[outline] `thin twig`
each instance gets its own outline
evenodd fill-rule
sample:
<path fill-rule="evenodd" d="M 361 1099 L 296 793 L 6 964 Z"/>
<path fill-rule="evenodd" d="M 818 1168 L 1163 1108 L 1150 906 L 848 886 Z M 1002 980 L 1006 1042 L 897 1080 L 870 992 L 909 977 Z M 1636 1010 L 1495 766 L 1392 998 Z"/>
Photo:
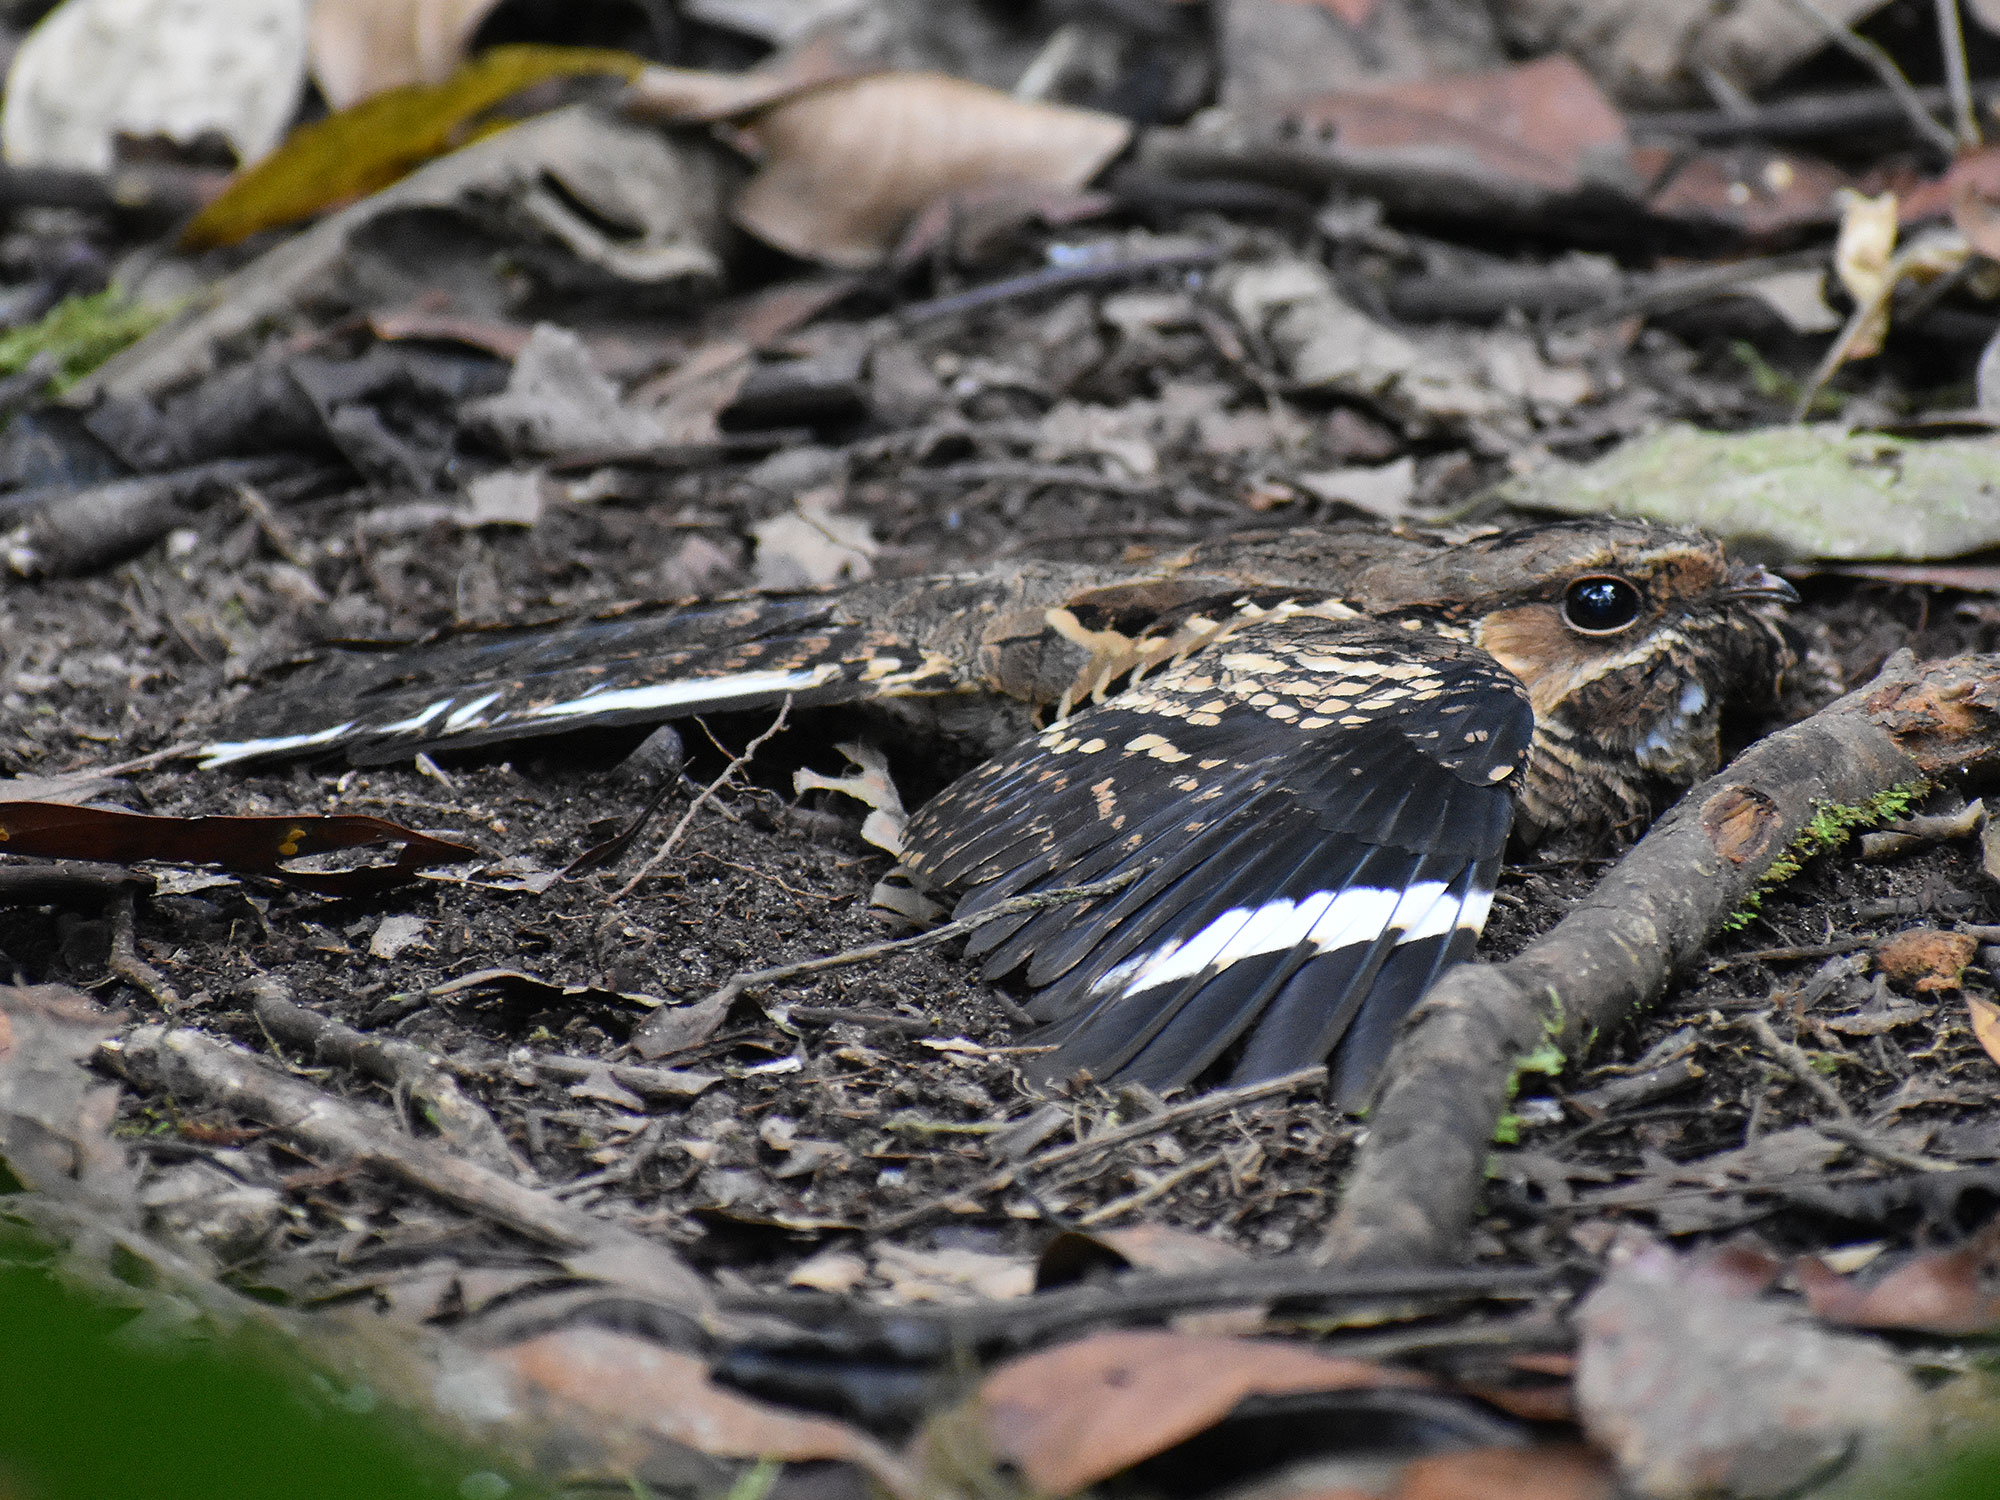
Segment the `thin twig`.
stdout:
<path fill-rule="evenodd" d="M 1155 1114 L 1085 1139 L 1049 1149 L 998 1171 L 977 1182 L 957 1188 L 889 1216 L 870 1227 L 877 1235 L 898 1232 L 956 1204 L 1007 1188 L 1022 1174 L 1036 1172 L 1137 1140 L 1182 1123 L 1320 1083 L 1326 1079 L 1325 1065 L 1317 1065 L 1278 1077 L 1204 1094 Z"/>
<path fill-rule="evenodd" d="M 1164 480 L 1108 475 L 1080 465 L 1060 465 L 1003 461 L 967 461 L 939 469 L 917 469 L 904 472 L 904 482 L 924 489 L 954 484 L 1019 483 L 1035 486 L 1066 486 L 1120 494 L 1156 494 L 1168 486 Z"/>
<path fill-rule="evenodd" d="M 1912 264 L 1928 253 L 1928 247 L 1918 244 L 1905 246 L 1892 257 L 1880 284 L 1872 295 L 1858 302 L 1840 331 L 1826 349 L 1814 371 L 1803 386 L 1790 416 L 1793 423 L 1805 421 L 1820 391 L 1849 356 L 1850 352 L 1865 330 L 1879 318 Z"/>
<path fill-rule="evenodd" d="M 110 904 L 112 939 L 107 968 L 110 973 L 142 990 L 168 1013 L 176 1012 L 183 1004 L 182 998 L 162 974 L 139 955 L 136 945 L 134 886 L 126 885 L 119 888 Z"/>
<path fill-rule="evenodd" d="M 1821 1132 L 1883 1162 L 1909 1170 L 1930 1173 L 1943 1173 L 1963 1170 L 1962 1164 L 1948 1161 L 1904 1149 L 1884 1140 L 1860 1125 L 1845 1121 L 1821 1122 L 1814 1127 Z"/>
<path fill-rule="evenodd" d="M 1095 1227 L 1155 1201 L 1183 1183 L 1225 1163 L 1224 1153 L 1216 1151 L 1197 1158 L 1157 1178 L 1145 1187 L 1103 1204 L 1076 1220 L 1078 1227 Z"/>
<path fill-rule="evenodd" d="M 675 848 L 696 815 L 754 756 L 759 749 L 785 727 L 792 699 L 788 694 L 771 725 L 751 741 L 694 800 L 659 848 L 609 900 L 616 901 L 628 896 Z"/>
<path fill-rule="evenodd" d="M 755 971 L 740 972 L 697 1004 L 727 1004 L 748 991 L 807 974 L 860 964 L 940 944 L 978 930 L 996 919 L 1113 893 L 1137 879 L 1143 870 L 1133 869 L 1099 882 L 1010 897 L 981 912 L 908 937 L 874 943 L 832 954 Z"/>
<path fill-rule="evenodd" d="M 1959 148 L 1963 150 L 1976 149 L 1983 143 L 1975 113 L 1961 17 L 1957 0 L 1934 0 L 1952 116 Z"/>
<path fill-rule="evenodd" d="M 1814 0 L 1786 0 L 1789 4 L 1821 30 L 1827 39 L 1873 71 L 1896 99 L 1920 137 L 1938 149 L 1948 159 L 1956 154 L 1958 143 L 1954 136 L 1928 112 L 1914 88 L 1891 57 L 1877 45 L 1823 12 Z"/>
<path fill-rule="evenodd" d="M 1844 1099 L 1826 1078 L 1815 1070 L 1808 1055 L 1794 1044 L 1784 1041 L 1776 1032 L 1766 1015 L 1754 1014 L 1744 1018 L 1741 1024 L 1752 1033 L 1761 1047 L 1796 1081 L 1802 1084 L 1843 1122 L 1853 1124 L 1852 1112 Z"/>
<path fill-rule="evenodd" d="M 1137 278 L 1158 270 L 1196 270 L 1220 261 L 1224 253 L 1219 246 L 1068 266 L 1058 266 L 906 306 L 897 316 L 906 325 L 994 306 L 1011 300 L 1080 287 Z"/>

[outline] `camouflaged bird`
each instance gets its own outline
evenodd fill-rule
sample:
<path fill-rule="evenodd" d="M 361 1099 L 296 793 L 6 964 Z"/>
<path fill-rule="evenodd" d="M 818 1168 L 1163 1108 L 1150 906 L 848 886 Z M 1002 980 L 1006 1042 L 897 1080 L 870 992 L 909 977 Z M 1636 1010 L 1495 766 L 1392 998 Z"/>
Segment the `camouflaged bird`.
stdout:
<path fill-rule="evenodd" d="M 967 945 L 989 978 L 1024 975 L 1048 1051 L 1032 1059 L 1043 1080 L 1128 1078 L 1164 1088 L 1220 1073 L 1247 1082 L 1331 1057 L 1340 1102 L 1362 1102 L 1400 1020 L 1444 967 L 1466 958 L 1485 921 L 1508 835 L 1637 829 L 1669 795 L 1715 769 L 1724 702 L 1774 704 L 1803 655 L 1782 615 L 1791 588 L 1760 568 L 1735 566 L 1703 535 L 1617 519 L 1545 525 L 1461 541 L 1342 528 L 1234 534 L 1130 566 L 1030 563 L 825 592 L 649 607 L 552 628 L 465 634 L 349 667 L 258 701 L 233 738 L 206 746 L 206 765 L 337 751 L 359 764 L 578 729 L 782 703 L 924 707 L 948 732 L 1012 745 L 924 805 L 907 826 L 905 867 L 920 885 L 958 895 L 958 915 L 978 914 L 1017 894 L 1130 876 L 1112 895 L 992 919 Z"/>

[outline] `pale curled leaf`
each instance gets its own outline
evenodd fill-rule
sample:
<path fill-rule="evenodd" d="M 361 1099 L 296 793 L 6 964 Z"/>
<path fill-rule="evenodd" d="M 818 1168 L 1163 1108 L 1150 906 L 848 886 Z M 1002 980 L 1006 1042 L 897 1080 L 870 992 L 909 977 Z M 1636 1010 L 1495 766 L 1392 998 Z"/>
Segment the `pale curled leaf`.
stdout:
<path fill-rule="evenodd" d="M 1893 192 L 1871 197 L 1847 190 L 1842 193 L 1842 214 L 1834 255 L 1834 267 L 1841 284 L 1859 308 L 1877 302 L 1885 293 L 1898 230 L 1897 198 Z M 1887 328 L 1888 312 L 1884 306 L 1849 343 L 1849 357 L 1864 358 L 1878 351 Z"/>
<path fill-rule="evenodd" d="M 87 1061 L 122 1018 L 85 996 L 59 986 L 0 986 L 0 1163 L 27 1188 L 59 1197 L 80 1197 L 123 1214 L 130 1211 L 136 1174 L 122 1147 L 111 1136 L 119 1090 L 92 1077 Z"/>
<path fill-rule="evenodd" d="M 465 58 L 468 43 L 499 0 L 313 0 L 308 30 L 310 64 L 316 84 L 332 108 L 342 109 L 389 88 L 443 82 Z"/>
<path fill-rule="evenodd" d="M 825 486 L 797 495 L 793 508 L 749 527 L 756 544 L 756 582 L 759 588 L 777 590 L 824 586 L 844 581 L 858 581 L 871 577 L 876 547 L 865 519 L 833 512 L 840 495 L 836 486 Z"/>
<path fill-rule="evenodd" d="M 67 0 L 42 20 L 13 56 L 0 113 L 0 138 L 8 164 L 103 171 L 114 165 L 117 136 L 162 136 L 187 146 L 211 132 L 225 138 L 241 163 L 255 161 L 277 144 L 297 109 L 307 64 L 305 0 Z"/>
<path fill-rule="evenodd" d="M 858 268 L 881 263 L 919 210 L 946 194 L 1000 182 L 1072 189 L 1085 185 L 1127 145 L 1132 126 L 1112 115 L 1018 100 L 983 86 L 938 74 L 888 73 L 833 83 L 782 101 L 746 124 L 743 134 L 764 157 L 762 169 L 740 194 L 733 209 L 736 222 L 778 248 L 808 259 Z"/>
<path fill-rule="evenodd" d="M 861 826 L 863 840 L 900 858 L 907 815 L 882 751 L 867 743 L 849 742 L 836 747 L 857 769 L 843 777 L 830 777 L 803 767 L 794 773 L 794 794 L 820 789 L 856 799 L 872 809 Z"/>
<path fill-rule="evenodd" d="M 1970 1025 L 1976 1039 L 1986 1055 L 1996 1063 L 2000 1063 L 2000 1005 L 1977 995 L 1967 994 L 1966 1001 Z"/>

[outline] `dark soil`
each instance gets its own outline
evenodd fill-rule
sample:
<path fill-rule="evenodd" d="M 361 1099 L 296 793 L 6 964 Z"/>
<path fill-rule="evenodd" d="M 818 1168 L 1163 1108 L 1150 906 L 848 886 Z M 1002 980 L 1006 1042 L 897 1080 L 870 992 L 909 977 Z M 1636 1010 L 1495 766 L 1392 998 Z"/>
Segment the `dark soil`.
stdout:
<path fill-rule="evenodd" d="M 548 1188 L 679 1245 L 732 1288 L 778 1287 L 794 1276 L 890 1301 L 992 1292 L 1065 1226 L 1172 1225 L 1260 1255 L 1312 1249 L 1329 1217 L 1355 1131 L 1311 1090 L 1191 1120 L 1078 1169 L 1031 1173 L 1005 1190 L 958 1198 L 1005 1163 L 995 1139 L 1039 1108 L 1014 1067 L 1016 997 L 937 949 L 782 984 L 738 1002 L 715 1035 L 661 1064 L 718 1076 L 698 1099 L 646 1103 L 536 1077 L 530 1054 L 615 1057 L 649 1005 L 695 1002 L 738 972 L 839 951 L 910 929 L 869 904 L 892 861 L 860 840 L 854 804 L 791 794 L 791 768 L 843 769 L 834 745 L 857 725 L 802 714 L 634 892 L 613 897 L 646 852 L 762 722 L 685 725 L 689 780 L 621 868 L 531 889 L 639 808 L 652 786 L 622 764 L 638 733 L 551 740 L 439 766 L 200 773 L 173 759 L 125 774 L 100 799 L 156 814 L 357 811 L 477 844 L 486 862 L 367 900 L 326 898 L 251 879 L 173 880 L 137 906 L 137 949 L 179 997 L 171 1004 L 107 973 L 113 916 L 88 904 L 0 912 L 0 972 L 21 982 L 68 982 L 123 1007 L 132 1025 L 166 1019 L 272 1053 L 246 998 L 260 980 L 360 1030 L 405 1038 L 449 1060 Z M 1907 1245 L 1978 1222 L 2000 1197 L 2000 1131 L 1990 1116 L 1994 1062 L 1979 1050 L 1959 993 L 1893 994 L 1864 970 L 1870 943 L 1908 928 L 2000 922 L 2000 897 L 1968 839 L 1878 863 L 1817 859 L 1640 1022 L 1519 1100 L 1519 1146 L 1497 1151 L 1479 1255 L 1542 1265 L 1595 1256 L 1621 1222 L 1694 1237 L 1754 1232 L 1784 1250 L 1879 1238 Z M 616 501 L 554 505 L 535 529 L 464 531 L 377 489 L 350 489 L 281 510 L 223 500 L 140 559 L 84 581 L 9 583 L 0 596 L 0 770 L 32 777 L 127 761 L 197 737 L 316 642 L 550 615 L 749 582 L 748 527 L 784 505 L 745 461 L 627 477 Z M 1162 449 L 1170 499 L 1005 481 L 943 490 L 921 471 L 968 457 L 1023 461 L 1035 421 L 1058 396 L 1115 404 L 1198 378 L 1237 412 L 1261 412 L 1267 395 L 1199 330 L 1119 336 L 1082 294 L 940 326 L 912 346 L 951 397 L 918 429 L 826 433 L 851 464 L 846 510 L 868 520 L 884 571 L 921 572 L 1004 555 L 1103 556 L 1253 524 L 1304 524 L 1336 512 L 1296 495 L 1262 511 L 1284 471 L 1341 463 L 1369 423 L 1357 412 L 1306 411 L 1298 449 Z M 237 1120 L 128 1093 L 121 1126 L 157 1173 L 199 1155 L 283 1192 L 287 1214 L 232 1265 L 234 1280 L 303 1300 L 373 1295 L 387 1309 L 436 1257 L 501 1264 L 516 1250 L 504 1233 L 359 1173 L 324 1172 Z M 1987 599 L 1820 579 L 1804 607 L 1856 682 L 1902 645 L 1927 655 L 2000 647 L 2000 611 Z M 1765 420 L 1774 413 L 1723 356 L 1650 332 L 1616 356 L 1654 415 Z M 1826 1110 L 1736 1023 L 1767 1007 L 1854 1111 L 1905 1149 L 1984 1171 L 1937 1180 L 1794 1133 Z M 1503 884 L 1485 951 L 1503 956 L 1554 922 L 1605 864 L 1530 856 Z M 1129 1091 L 1080 1095 L 1047 1128 L 1050 1145 L 1159 1109 L 1160 1100 Z M 437 986 L 490 967 L 610 993 L 559 1002 Z M 1495 465 L 1443 451 L 1421 456 L 1422 498 L 1434 508 L 1470 493 Z M 1574 1100 L 1642 1068 L 1690 1062 L 1684 1087 L 1629 1105 Z M 883 745 L 913 801 L 949 771 L 933 749 Z M 385 919 L 422 918 L 421 937 L 391 958 L 370 955 Z M 388 1101 L 388 1091 L 348 1073 L 313 1070 L 324 1089 Z M 800 1266 L 827 1251 L 863 1257 L 843 1283 Z M 870 1228 L 923 1205 L 935 1210 L 885 1239 Z M 1970 994 L 1993 993 L 1985 962 L 1965 974 Z M 1551 430 L 1551 446 L 1602 441 Z"/>

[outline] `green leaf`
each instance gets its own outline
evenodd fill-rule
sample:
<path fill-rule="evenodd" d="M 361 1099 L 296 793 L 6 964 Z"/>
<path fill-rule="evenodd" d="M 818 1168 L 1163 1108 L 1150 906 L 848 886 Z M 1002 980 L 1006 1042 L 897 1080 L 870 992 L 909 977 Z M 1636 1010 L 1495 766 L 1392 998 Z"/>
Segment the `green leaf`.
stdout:
<path fill-rule="evenodd" d="M 145 336 L 168 317 L 173 309 L 133 301 L 115 288 L 98 293 L 72 296 L 57 304 L 36 323 L 0 334 L 0 375 L 13 375 L 27 368 L 37 356 L 46 353 L 54 358 L 53 385 L 61 391 L 124 348 Z"/>
<path fill-rule="evenodd" d="M 636 55 L 607 49 L 519 45 L 494 48 L 465 64 L 445 83 L 389 89 L 324 119 L 299 127 L 274 151 L 242 172 L 183 230 L 182 245 L 195 249 L 233 244 L 263 230 L 296 222 L 381 190 L 424 163 L 512 121 L 492 119 L 493 110 L 527 88 L 556 78 L 607 75 L 631 80 L 646 64 Z"/>

